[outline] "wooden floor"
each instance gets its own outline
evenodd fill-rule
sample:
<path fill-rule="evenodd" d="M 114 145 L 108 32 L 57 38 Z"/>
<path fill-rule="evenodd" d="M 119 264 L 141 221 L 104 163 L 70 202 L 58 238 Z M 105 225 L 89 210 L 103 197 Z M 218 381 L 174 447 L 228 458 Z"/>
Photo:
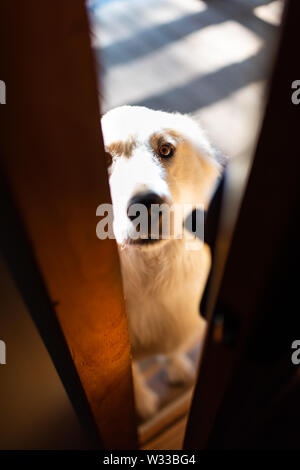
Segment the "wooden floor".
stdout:
<path fill-rule="evenodd" d="M 157 413 L 151 420 L 144 422 L 140 422 L 138 429 L 139 433 L 139 440 L 142 448 L 147 449 L 180 449 L 182 445 L 186 421 L 189 408 L 192 397 L 193 387 L 193 383 L 173 386 L 169 384 L 163 362 L 153 359 L 140 363 L 140 367 L 146 379 L 148 384 L 158 395 L 160 405 Z M 198 366 L 199 358 L 202 342 L 200 339 L 188 350 L 187 355 L 193 364 L 196 372 Z M 167 447 L 164 446 L 168 443 Z"/>
<path fill-rule="evenodd" d="M 94 51 L 99 65 L 99 80 L 101 84 L 101 112 L 123 104 L 141 105 L 156 109 L 191 113 L 206 130 L 215 146 L 231 158 L 240 158 L 253 147 L 267 90 L 266 81 L 278 35 L 281 7 L 281 1 L 259 0 L 88 0 L 91 21 Z M 140 427 L 142 448 L 175 449 L 181 448 L 184 432 L 187 412 L 191 396 L 191 389 L 172 391 L 166 388 L 163 370 L 153 372 L 153 363 L 144 371 L 152 384 L 162 396 L 169 390 L 162 400 L 163 406 L 158 417 Z"/>
<path fill-rule="evenodd" d="M 260 0 L 90 0 L 94 50 L 99 63 L 99 76 L 102 82 L 102 111 L 124 104 L 144 105 L 156 109 L 192 113 L 207 131 L 215 146 L 231 157 L 237 156 L 251 145 L 256 131 L 260 109 L 263 105 L 266 92 L 263 85 L 272 61 L 272 52 L 277 35 L 277 25 L 280 15 L 280 1 Z"/>

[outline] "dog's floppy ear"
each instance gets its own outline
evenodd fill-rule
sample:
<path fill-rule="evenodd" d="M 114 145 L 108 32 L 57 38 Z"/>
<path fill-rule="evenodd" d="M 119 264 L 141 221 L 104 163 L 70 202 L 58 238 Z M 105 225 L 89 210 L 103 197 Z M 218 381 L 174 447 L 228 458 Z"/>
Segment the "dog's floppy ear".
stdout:
<path fill-rule="evenodd" d="M 191 175 L 191 179 L 195 184 L 195 191 L 200 197 L 205 205 L 205 210 L 207 208 L 216 186 L 222 174 L 227 161 L 227 160 L 211 143 L 208 137 L 202 127 L 195 119 L 188 115 L 182 115 L 180 124 L 182 127 L 182 133 L 194 150 L 193 154 L 197 161 L 195 171 L 195 176 Z M 201 177 L 196 176 L 201 174 Z"/>
<path fill-rule="evenodd" d="M 200 123 L 192 115 L 186 114 L 175 113 L 174 118 L 174 129 L 188 141 L 202 158 L 206 158 L 214 161 L 222 167 L 226 159 L 222 156 L 220 152 L 212 145 L 206 133 L 203 129 Z"/>

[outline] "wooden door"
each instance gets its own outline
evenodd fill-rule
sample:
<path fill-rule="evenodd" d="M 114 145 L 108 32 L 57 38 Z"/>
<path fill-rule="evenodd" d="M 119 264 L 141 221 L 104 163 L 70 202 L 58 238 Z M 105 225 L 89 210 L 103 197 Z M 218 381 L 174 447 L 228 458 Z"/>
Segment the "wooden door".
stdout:
<path fill-rule="evenodd" d="M 130 363 L 130 349 L 117 250 L 114 240 L 99 241 L 96 236 L 96 208 L 100 203 L 110 202 L 100 125 L 100 115 L 95 73 L 84 0 L 40 2 L 32 0 L 15 4 L 5 0 L 0 5 L 1 63 L 0 75 L 6 86 L 6 104 L 1 106 L 1 189 L 2 213 L 5 218 L 1 237 L 5 258 L 14 276 L 82 423 L 89 432 L 91 446 L 112 449 L 137 448 L 137 443 Z"/>
<path fill-rule="evenodd" d="M 291 0 L 286 3 L 279 46 L 271 79 L 267 87 L 268 97 L 262 128 L 244 195 L 244 181 L 231 178 L 235 164 L 229 165 L 225 181 L 218 234 L 215 248 L 214 265 L 206 302 L 206 313 L 209 320 L 209 327 L 186 432 L 185 449 L 290 448 L 299 448 L 300 439 L 298 426 L 300 409 L 297 397 L 299 393 L 299 368 L 292 362 L 293 342 L 300 338 L 300 320 L 298 308 L 299 232 L 299 137 L 300 107 L 293 103 L 292 95 L 295 90 L 294 81 L 300 77 L 300 68 L 293 51 L 299 35 L 300 4 L 296 0 Z M 238 218 L 234 217 L 237 206 Z"/>

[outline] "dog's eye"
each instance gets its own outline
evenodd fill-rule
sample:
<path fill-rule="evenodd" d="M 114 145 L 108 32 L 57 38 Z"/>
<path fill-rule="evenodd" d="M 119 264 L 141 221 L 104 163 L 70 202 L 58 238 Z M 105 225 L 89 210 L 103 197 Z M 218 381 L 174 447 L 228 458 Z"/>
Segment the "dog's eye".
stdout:
<path fill-rule="evenodd" d="M 173 156 L 174 154 L 175 149 L 174 146 L 168 143 L 164 143 L 160 145 L 158 151 L 159 151 L 159 155 L 164 158 L 169 158 Z"/>

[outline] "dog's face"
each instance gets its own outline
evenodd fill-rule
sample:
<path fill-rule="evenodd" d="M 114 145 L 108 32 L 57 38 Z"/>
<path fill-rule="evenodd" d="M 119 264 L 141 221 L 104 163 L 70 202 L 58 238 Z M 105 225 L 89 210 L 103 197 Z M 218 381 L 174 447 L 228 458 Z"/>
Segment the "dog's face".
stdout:
<path fill-rule="evenodd" d="M 109 164 L 109 180 L 113 205 L 114 219 L 114 232 L 117 242 L 122 245 L 131 244 L 137 246 L 153 246 L 175 237 L 182 231 L 184 212 L 181 208 L 185 205 L 196 207 L 200 204 L 206 207 L 210 194 L 219 171 L 218 165 L 213 157 L 213 151 L 204 134 L 198 126 L 189 116 L 156 111 L 144 107 L 128 106 L 124 106 L 113 109 L 104 115 L 101 122 L 106 152 L 111 160 Z M 173 209 L 177 216 L 172 216 L 169 236 L 163 236 L 161 225 L 159 231 L 159 237 L 151 237 L 150 230 L 150 222 L 151 210 L 154 204 Z M 149 228 L 147 233 L 134 239 L 132 235 L 137 227 L 134 223 L 136 212 L 130 210 L 137 204 L 142 204 L 146 209 L 149 216 Z"/>

